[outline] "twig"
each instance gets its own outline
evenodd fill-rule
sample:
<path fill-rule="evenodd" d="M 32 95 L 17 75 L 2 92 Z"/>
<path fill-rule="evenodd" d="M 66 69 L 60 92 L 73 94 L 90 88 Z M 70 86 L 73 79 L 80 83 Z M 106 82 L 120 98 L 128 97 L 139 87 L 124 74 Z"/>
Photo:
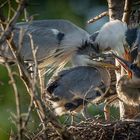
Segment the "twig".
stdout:
<path fill-rule="evenodd" d="M 96 16 L 93 18 L 87 21 L 88 25 L 90 23 L 92 23 L 104 17 L 104 16 L 108 16 L 108 11 L 104 11 L 106 12 L 103 12 L 97 16 Z"/>
<path fill-rule="evenodd" d="M 7 0 L 0 5 L 0 9 L 5 6 L 8 2 L 8 0 Z"/>
<path fill-rule="evenodd" d="M 55 117 L 55 120 L 53 116 L 52 118 L 52 114 L 49 110 L 48 114 L 46 111 L 46 108 L 43 102 L 39 96 L 39 95 L 37 91 L 38 90 L 34 90 L 34 85 L 35 87 L 37 86 L 33 84 L 32 79 L 31 79 L 29 74 L 24 65 L 24 63 L 21 57 L 20 58 L 20 54 L 16 54 L 14 50 L 12 49 L 16 47 L 12 45 L 14 45 L 15 44 L 10 45 L 12 44 L 8 41 L 7 40 L 8 45 L 9 45 L 14 56 L 16 60 L 16 62 L 18 66 L 20 73 L 22 79 L 24 83 L 25 84 L 28 91 L 31 97 L 33 97 L 34 104 L 37 110 L 37 112 L 42 124 L 43 124 L 43 129 L 47 128 L 46 127 L 46 117 L 54 126 L 55 124 L 55 128 L 61 133 L 62 128 L 57 121 Z"/>
<path fill-rule="evenodd" d="M 9 23 L 7 25 L 5 29 L 5 31 L 6 32 L 2 33 L 0 40 L 0 44 L 1 46 L 3 42 L 10 37 L 10 35 L 16 22 L 19 17 L 24 9 L 24 8 L 26 4 L 26 1 L 28 0 L 21 0 L 21 2 L 19 4 L 15 14 L 14 15 L 11 19 Z"/>
<path fill-rule="evenodd" d="M 38 83 L 37 82 L 36 79 L 37 81 L 38 75 L 38 64 L 36 56 L 37 50 L 38 48 L 37 47 L 35 48 L 32 36 L 33 35 L 29 34 L 30 41 L 32 53 L 34 62 L 34 70 L 32 71 L 34 71 L 33 75 L 34 73 L 33 80 L 34 84 Z"/>
<path fill-rule="evenodd" d="M 10 67 L 6 61 L 5 59 L 5 65 L 7 69 L 9 76 L 11 80 L 11 84 L 12 84 L 15 96 L 16 103 L 17 117 L 17 122 L 18 136 L 18 140 L 21 140 L 22 138 L 22 128 L 21 130 L 22 123 L 21 112 L 20 107 L 21 109 L 20 104 L 20 96 L 18 91 L 17 88 L 13 75 L 11 70 Z"/>
<path fill-rule="evenodd" d="M 25 120 L 22 125 L 22 130 L 24 131 L 29 121 L 30 115 L 33 108 L 33 104 L 34 106 L 33 101 L 33 97 L 31 97 L 29 107 L 28 105 L 28 109 Z"/>
<path fill-rule="evenodd" d="M 26 7 L 24 10 L 24 17 L 26 22 L 29 22 L 30 21 L 29 14 L 27 11 Z"/>
<path fill-rule="evenodd" d="M 26 31 L 22 28 L 21 28 L 19 32 L 19 39 L 18 43 L 17 54 L 19 54 L 23 46 L 23 41 L 24 35 Z"/>
<path fill-rule="evenodd" d="M 17 11 L 14 15 L 13 17 L 7 25 L 3 34 L 1 35 L 0 44 L 1 46 L 7 39 L 7 43 L 12 53 L 18 67 L 20 74 L 21 77 L 30 95 L 33 100 L 34 106 L 36 107 L 38 115 L 42 124 L 43 124 L 43 130 L 45 130 L 47 126 L 47 124 L 45 123 L 49 122 L 60 135 L 61 137 L 65 136 L 66 138 L 68 135 L 68 133 L 64 131 L 62 127 L 58 122 L 55 116 L 53 116 L 52 112 L 49 110 L 46 111 L 46 107 L 40 97 L 38 92 L 37 85 L 35 81 L 37 80 L 35 78 L 34 82 L 26 68 L 24 64 L 24 61 L 21 56 L 18 50 L 13 41 L 13 38 L 11 38 L 11 33 L 14 28 L 14 26 L 18 18 L 21 14 L 21 13 L 24 9 L 25 5 L 26 4 L 24 0 L 22 0 L 18 7 Z M 26 124 L 28 122 L 28 120 L 29 114 L 26 120 L 27 120 Z M 36 76 L 38 72 L 36 70 L 35 74 Z M 37 66 L 37 62 L 34 63 L 36 63 L 35 65 Z M 31 107 L 28 109 L 31 110 Z M 27 125 L 25 124 L 24 124 L 25 127 Z M 27 112 L 30 113 L 30 112 L 31 111 Z M 35 52 L 34 55 L 36 54 Z"/>
<path fill-rule="evenodd" d="M 128 25 L 129 21 L 131 11 L 132 1 L 133 0 L 125 0 L 124 13 L 123 14 L 122 21 L 127 23 Z"/>
<path fill-rule="evenodd" d="M 38 93 L 36 92 L 36 84 L 37 84 L 37 79 L 38 79 L 38 63 L 37 64 L 36 53 L 37 53 L 37 48 L 36 49 L 34 45 L 33 39 L 31 34 L 28 34 L 30 39 L 30 46 L 31 46 L 32 54 L 33 55 L 34 66 L 33 66 L 34 69 L 33 71 L 35 72 L 33 73 L 33 77 L 32 77 L 32 90 L 33 90 L 33 92 L 37 98 L 38 98 L 39 95 L 38 95 Z M 45 127 L 46 125 L 45 125 L 45 121 L 44 120 L 45 119 L 45 116 L 44 115 L 46 114 L 42 112 L 39 112 L 39 114 L 41 115 L 40 113 L 43 113 L 42 115 L 43 115 L 44 117 L 43 117 L 44 119 L 42 119 L 43 127 L 45 129 L 46 127 Z M 37 110 L 37 111 L 40 111 L 40 110 Z M 42 117 L 40 116 L 42 118 Z M 35 93 L 36 93 L 36 94 Z"/>

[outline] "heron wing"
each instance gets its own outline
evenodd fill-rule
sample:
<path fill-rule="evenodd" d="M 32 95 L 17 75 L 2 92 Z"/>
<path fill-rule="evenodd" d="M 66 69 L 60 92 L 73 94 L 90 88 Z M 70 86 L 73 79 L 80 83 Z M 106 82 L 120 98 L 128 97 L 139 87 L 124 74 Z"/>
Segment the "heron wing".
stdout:
<path fill-rule="evenodd" d="M 66 34 L 71 32 L 76 31 L 74 30 L 81 32 L 79 33 L 88 34 L 86 31 L 76 25 L 71 22 L 67 20 L 59 19 L 54 20 L 56 19 L 53 20 L 38 20 L 34 21 L 27 23 L 29 22 L 23 22 L 19 23 L 18 22 L 16 26 L 26 28 L 33 28 L 31 27 L 36 28 L 41 28 L 39 27 L 46 28 L 52 29 L 53 28 L 59 30 L 61 32 L 65 32 Z"/>
<path fill-rule="evenodd" d="M 101 84 L 102 80 L 101 76 L 99 72 L 96 68 L 83 66 L 79 66 L 79 67 L 72 68 L 68 70 L 64 71 L 64 73 L 61 72 L 60 76 L 57 77 L 54 82 L 56 85 L 55 81 L 57 81 L 57 86 L 54 87 L 53 94 L 56 98 L 56 96 L 60 97 L 60 99 L 64 98 L 68 100 L 68 101 L 72 101 L 74 99 L 79 98 L 92 99 L 96 98 L 96 87 L 97 87 Z"/>
<path fill-rule="evenodd" d="M 40 63 L 43 60 L 44 63 L 48 63 L 53 61 L 60 57 L 60 61 L 58 61 L 58 63 L 62 61 L 67 60 L 67 56 L 70 59 L 74 53 L 77 48 L 82 45 L 83 41 L 87 39 L 89 35 L 88 33 L 72 23 L 66 20 L 42 20 L 40 21 L 34 21 L 30 23 L 18 23 L 15 28 L 14 33 L 14 41 L 17 47 L 19 47 L 19 33 L 21 28 L 23 28 L 25 31 L 23 39 L 23 44 L 20 52 L 24 59 L 25 60 L 32 60 L 32 53 L 30 45 L 30 39 L 28 35 L 30 33 L 33 39 L 34 46 L 38 48 L 37 51 L 37 59 Z M 8 54 L 8 57 L 12 57 L 11 52 L 10 54 L 8 50 L 7 56 Z M 61 54 L 65 54 L 64 56 Z M 49 57 L 49 61 L 48 59 Z"/>

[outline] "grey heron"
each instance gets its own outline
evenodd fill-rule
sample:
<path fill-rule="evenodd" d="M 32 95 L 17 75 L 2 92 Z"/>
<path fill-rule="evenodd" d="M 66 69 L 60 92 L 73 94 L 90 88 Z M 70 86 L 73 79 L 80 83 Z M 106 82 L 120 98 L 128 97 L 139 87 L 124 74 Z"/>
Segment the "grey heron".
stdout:
<path fill-rule="evenodd" d="M 53 78 L 49 84 L 47 85 L 46 92 L 46 99 L 50 101 L 51 101 L 53 108 L 54 108 L 57 115 L 61 115 L 69 113 L 73 113 L 74 114 L 79 112 L 84 109 L 87 104 L 95 100 L 97 100 L 98 97 L 102 96 L 105 92 L 110 86 L 110 75 L 108 71 L 106 69 L 97 67 L 85 66 L 77 66 L 79 67 L 75 67 L 59 72 L 57 76 Z"/>
<path fill-rule="evenodd" d="M 18 47 L 19 39 L 19 35 L 20 29 L 24 29 L 25 31 L 23 38 L 23 45 L 20 51 L 21 54 L 26 61 L 33 61 L 32 52 L 30 45 L 30 40 L 27 34 L 31 34 L 33 38 L 34 44 L 37 48 L 38 46 L 37 57 L 36 55 L 39 64 L 39 68 L 41 68 L 46 67 L 46 63 L 53 64 L 54 62 L 57 63 L 56 60 L 59 62 L 66 61 L 63 56 L 64 54 L 68 55 L 74 55 L 78 49 L 83 49 L 90 46 L 90 47 L 94 49 L 95 48 L 90 45 L 92 45 L 89 39 L 89 34 L 85 31 L 79 27 L 75 25 L 69 21 L 65 20 L 43 20 L 39 21 L 33 21 L 28 23 L 26 22 L 21 23 L 17 23 L 13 32 L 13 36 L 14 42 Z M 12 56 L 7 54 L 10 59 Z M 46 62 L 45 59 L 46 59 L 50 60 Z M 84 59 L 84 56 L 80 57 Z M 85 59 L 88 60 L 87 56 Z"/>
<path fill-rule="evenodd" d="M 93 39 L 97 50 L 100 52 L 108 51 L 112 50 L 113 52 L 118 54 L 121 57 L 130 62 L 132 62 L 136 59 L 138 47 L 135 47 L 139 45 L 140 41 L 140 31 L 138 27 L 132 28 L 127 27 L 126 23 L 122 22 L 119 20 L 114 20 L 109 22 L 108 22 L 104 25 L 103 26 L 100 30 L 96 35 L 94 34 L 90 36 L 91 41 Z M 122 72 L 123 74 L 124 69 L 122 69 L 121 73 L 120 73 L 116 71 L 116 75 L 117 81 L 118 81 L 121 75 Z M 117 59 L 116 61 L 116 65 L 118 65 Z M 130 72 L 129 74 L 131 74 Z"/>
<path fill-rule="evenodd" d="M 29 34 L 31 34 L 33 41 L 34 45 L 37 49 L 36 57 L 38 64 L 39 71 L 42 75 L 46 69 L 46 67 L 61 68 L 69 61 L 71 60 L 73 64 L 78 65 L 87 65 L 91 63 L 96 64 L 98 65 L 98 61 L 91 61 L 92 57 L 96 55 L 96 51 L 93 44 L 89 37 L 89 34 L 85 31 L 79 27 L 67 20 L 41 20 L 39 21 L 34 21 L 27 23 L 28 22 L 18 23 L 16 24 L 13 33 L 13 39 L 15 44 L 19 49 L 19 51 L 21 55 L 26 62 L 33 63 L 33 59 L 32 50 L 30 46 L 30 41 Z M 8 47 L 7 46 L 6 41 L 3 45 L 3 48 L 6 50 L 4 55 L 9 59 L 14 62 L 13 56 Z M 23 29 L 24 31 L 23 39 L 21 42 L 20 37 L 20 30 Z M 41 84 L 42 88 L 44 84 L 44 76 L 42 76 Z M 4 53 L 0 51 L 0 57 Z M 18 47 L 20 43 L 21 47 Z"/>
<path fill-rule="evenodd" d="M 130 61 L 128 62 L 132 62 L 136 59 L 135 56 L 137 56 L 137 48 L 138 47 L 134 48 L 134 44 L 139 40 L 139 28 L 137 27 L 133 28 L 129 28 L 125 23 L 119 20 L 115 20 L 113 21 L 107 22 L 100 30 L 96 35 L 94 34 L 90 36 L 91 40 L 93 39 L 98 52 L 102 52 L 107 51 L 107 52 L 111 50 L 118 55 L 126 60 Z M 115 71 L 116 75 L 116 81 L 118 82 L 120 78 L 124 75 L 125 71 L 122 65 L 121 66 L 117 59 L 115 59 L 116 66 L 120 67 L 121 69 L 121 71 Z M 122 102 L 120 100 L 120 118 L 123 118 L 124 112 L 123 108 L 124 106 Z M 128 71 L 128 75 L 131 75 L 131 73 L 132 72 Z"/>
<path fill-rule="evenodd" d="M 125 50 L 124 46 L 128 45 L 128 44 L 126 40 L 126 33 L 128 28 L 127 27 L 126 23 L 124 23 L 119 20 L 115 20 L 105 23 L 98 33 L 95 39 L 95 43 L 98 47 L 99 51 L 107 51 L 112 50 L 117 53 L 118 53 L 119 56 L 123 56 L 123 55 L 125 51 L 124 48 Z M 91 35 L 90 38 L 92 39 L 94 35 Z"/>
<path fill-rule="evenodd" d="M 124 118 L 121 118 L 130 121 L 140 121 L 140 54 L 138 54 L 137 58 L 138 56 L 139 61 L 135 62 L 137 63 L 132 63 L 125 60 L 117 56 L 117 58 L 121 64 L 127 71 L 131 72 L 131 76 L 130 74 L 123 74 L 118 81 L 117 84 L 116 89 L 117 87 L 118 96 L 123 103 L 125 103 L 126 106 L 127 104 L 127 111 L 125 111 L 125 115 L 121 116 Z"/>
<path fill-rule="evenodd" d="M 134 45 L 137 41 L 139 34 L 139 28 L 137 27 L 133 28 L 129 28 L 125 23 L 119 20 L 115 20 L 108 22 L 105 24 L 103 26 L 100 30 L 96 35 L 94 34 L 90 36 L 91 41 L 93 39 L 97 49 L 98 49 L 99 52 L 108 51 L 112 50 L 112 51 L 116 53 L 121 57 L 125 58 L 127 60 L 132 62 L 133 61 L 131 55 L 133 55 L 133 59 L 136 54 L 136 50 L 131 51 L 132 49 L 133 43 Z"/>
<path fill-rule="evenodd" d="M 121 65 L 125 68 L 127 72 L 132 73 L 130 74 L 126 74 L 122 75 L 117 84 L 117 89 L 119 98 L 124 102 L 129 105 L 136 106 L 140 106 L 140 40 L 139 35 L 138 36 L 136 43 L 135 41 L 134 47 L 138 48 L 137 49 L 137 55 L 133 57 L 136 57 L 135 61 L 133 63 L 125 60 L 122 58 L 114 54 L 113 54 L 118 60 Z M 138 33 L 139 34 L 140 32 Z"/>

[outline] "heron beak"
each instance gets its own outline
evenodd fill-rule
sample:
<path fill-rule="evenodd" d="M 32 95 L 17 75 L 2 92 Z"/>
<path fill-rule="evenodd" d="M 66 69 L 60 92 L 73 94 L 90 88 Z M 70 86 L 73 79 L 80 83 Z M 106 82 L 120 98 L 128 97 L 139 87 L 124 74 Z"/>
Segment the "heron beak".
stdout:
<path fill-rule="evenodd" d="M 132 63 L 128 61 L 123 59 L 123 58 L 120 57 L 113 53 L 113 56 L 117 59 L 121 66 L 123 66 L 123 67 L 126 71 L 128 73 L 128 77 L 131 78 L 132 78 L 132 72 L 130 68 L 131 64 Z"/>
<path fill-rule="evenodd" d="M 98 62 L 98 64 L 102 67 L 113 69 L 117 70 L 119 68 L 114 65 L 109 63 L 103 62 Z"/>
<path fill-rule="evenodd" d="M 99 67 L 111 69 L 118 70 L 118 67 L 113 64 L 112 64 L 105 62 L 101 61 L 91 60 L 91 63 L 88 65 L 98 66 Z"/>
<path fill-rule="evenodd" d="M 95 66 L 109 69 L 118 70 L 118 67 L 114 65 L 116 64 L 114 64 L 109 63 L 109 60 L 107 63 L 106 59 L 106 55 L 101 53 L 99 53 L 99 54 L 93 57 L 93 56 L 88 59 L 90 59 L 89 63 L 90 61 L 89 65 L 93 66 L 91 65 Z"/>

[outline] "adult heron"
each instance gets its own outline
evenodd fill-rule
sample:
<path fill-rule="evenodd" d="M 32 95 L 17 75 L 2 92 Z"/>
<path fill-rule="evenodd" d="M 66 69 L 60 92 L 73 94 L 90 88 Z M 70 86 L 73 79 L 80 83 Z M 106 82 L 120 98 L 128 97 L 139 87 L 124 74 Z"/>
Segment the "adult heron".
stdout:
<path fill-rule="evenodd" d="M 32 37 L 33 43 L 35 47 L 36 48 L 37 48 L 36 58 L 38 63 L 39 72 L 41 76 L 41 86 L 43 90 L 44 84 L 44 76 L 42 76 L 47 67 L 52 69 L 53 68 L 62 68 L 67 62 L 71 60 L 74 65 L 87 65 L 91 63 L 99 65 L 101 65 L 101 63 L 97 61 L 96 62 L 91 60 L 96 54 L 96 51 L 89 37 L 89 34 L 85 31 L 71 22 L 67 20 L 38 20 L 40 21 L 36 21 L 17 23 L 15 26 L 13 32 L 13 39 L 15 44 L 18 48 L 18 51 L 26 62 L 33 64 L 34 63 L 32 51 L 31 46 L 31 40 L 29 36 L 29 33 Z M 5 41 L 2 47 L 6 50 L 4 51 L 0 51 L 0 56 L 4 55 L 4 57 L 7 57 L 9 61 L 14 61 L 14 57 L 10 51 L 8 46 Z M 25 30 L 22 32 L 21 34 L 21 30 Z M 0 61 L 2 61 L 2 57 L 0 57 L 1 59 Z"/>

